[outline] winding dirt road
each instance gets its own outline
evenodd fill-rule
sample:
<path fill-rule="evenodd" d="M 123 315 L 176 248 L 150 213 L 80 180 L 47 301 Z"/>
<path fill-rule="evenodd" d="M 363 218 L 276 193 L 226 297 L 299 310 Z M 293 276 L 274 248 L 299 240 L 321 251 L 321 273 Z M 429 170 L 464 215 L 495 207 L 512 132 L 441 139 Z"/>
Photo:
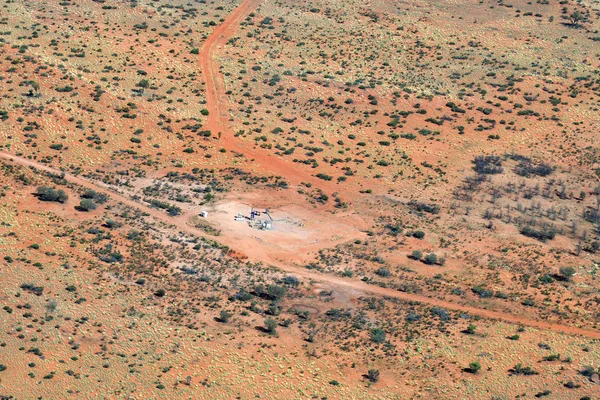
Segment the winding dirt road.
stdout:
<path fill-rule="evenodd" d="M 205 41 L 199 55 L 202 72 L 204 76 L 206 84 L 206 90 L 207 108 L 209 112 L 207 123 L 210 130 L 214 133 L 220 132 L 228 134 L 221 138 L 224 143 L 235 144 L 231 132 L 229 125 L 229 117 L 227 109 L 227 104 L 222 104 L 222 100 L 225 98 L 225 83 L 222 75 L 220 71 L 219 63 L 215 60 L 220 50 L 234 34 L 242 20 L 246 17 L 261 4 L 265 0 L 244 0 L 225 20 L 221 25 L 217 26 Z"/>
<path fill-rule="evenodd" d="M 467 313 L 474 316 L 543 329 L 568 334 L 579 335 L 593 339 L 600 339 L 600 331 L 575 327 L 546 321 L 532 319 L 511 314 L 458 304 L 422 295 L 400 292 L 392 289 L 375 286 L 353 279 L 340 277 L 314 272 L 301 267 L 285 264 L 272 259 L 266 252 L 262 252 L 259 259 L 251 260 L 274 266 L 288 273 L 329 286 L 336 290 L 347 292 L 357 297 L 367 294 L 395 298 L 406 301 L 414 301 L 451 310 Z M 175 217 L 170 217 L 158 210 L 137 202 L 113 191 L 105 186 L 65 172 L 64 177 L 68 182 L 109 195 L 111 199 L 149 214 L 154 219 L 174 226 L 181 231 L 200 237 L 205 236 L 204 232 L 187 224 L 185 216 Z M 55 174 L 63 172 L 38 162 L 4 152 L 0 152 L 0 158 L 16 164 Z"/>
<path fill-rule="evenodd" d="M 325 182 L 312 176 L 311 172 L 302 166 L 278 157 L 263 150 L 254 148 L 254 143 L 238 139 L 234 135 L 234 131 L 230 124 L 230 118 L 224 78 L 220 70 L 220 65 L 217 60 L 219 54 L 229 39 L 233 37 L 239 25 L 250 13 L 258 8 L 266 0 L 244 0 L 225 20 L 221 25 L 217 26 L 205 41 L 198 56 L 200 65 L 206 84 L 206 89 L 207 108 L 209 112 L 206 125 L 209 130 L 220 138 L 220 144 L 225 148 L 240 153 L 253 160 L 253 165 L 262 172 L 282 176 L 292 184 L 297 185 L 303 182 L 310 182 L 316 187 L 323 187 Z M 335 187 L 338 192 L 343 188 Z"/>

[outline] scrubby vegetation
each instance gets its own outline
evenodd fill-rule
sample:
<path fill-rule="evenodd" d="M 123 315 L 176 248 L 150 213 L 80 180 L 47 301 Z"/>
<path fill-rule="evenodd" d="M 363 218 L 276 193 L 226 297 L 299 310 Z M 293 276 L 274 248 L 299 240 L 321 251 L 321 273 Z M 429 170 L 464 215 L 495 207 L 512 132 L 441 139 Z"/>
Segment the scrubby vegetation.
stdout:
<path fill-rule="evenodd" d="M 588 2 L 395 2 L 223 2 L 139 1 L 49 2 L 3 2 L 0 17 L 0 213 L 1 285 L 0 294 L 0 398 L 130 397 L 149 398 L 505 398 L 593 398 L 598 380 L 598 255 L 600 251 L 600 154 L 597 143 L 598 85 L 598 6 Z"/>

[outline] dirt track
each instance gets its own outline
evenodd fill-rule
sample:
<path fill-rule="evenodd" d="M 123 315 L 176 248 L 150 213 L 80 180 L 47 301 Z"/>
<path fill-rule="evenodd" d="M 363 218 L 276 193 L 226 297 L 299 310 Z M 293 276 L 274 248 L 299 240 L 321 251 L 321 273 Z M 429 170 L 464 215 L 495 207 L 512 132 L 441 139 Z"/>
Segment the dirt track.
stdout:
<path fill-rule="evenodd" d="M 323 181 L 312 176 L 311 172 L 302 167 L 261 150 L 254 149 L 254 143 L 236 140 L 233 130 L 230 125 L 225 83 L 219 64 L 216 60 L 220 51 L 235 33 L 240 23 L 244 19 L 253 11 L 261 5 L 265 0 L 244 0 L 225 20 L 222 24 L 215 28 L 204 43 L 199 55 L 199 61 L 206 84 L 206 95 L 208 112 L 207 127 L 213 134 L 220 136 L 220 143 L 224 148 L 241 153 L 253 160 L 253 164 L 263 173 L 267 172 L 284 177 L 291 183 L 295 185 L 308 181 L 317 187 L 322 187 L 326 185 Z M 341 188 L 337 187 L 334 189 L 339 192 Z"/>
<path fill-rule="evenodd" d="M 512 323 L 569 334 L 580 335 L 595 339 L 600 339 L 600 331 L 575 327 L 526 318 L 505 313 L 477 308 L 472 306 L 462 305 L 421 295 L 401 292 L 391 289 L 370 285 L 356 280 L 312 272 L 303 268 L 274 261 L 267 253 L 263 252 L 259 259 L 251 260 L 255 262 L 262 262 L 273 265 L 284 271 L 306 279 L 312 280 L 330 286 L 336 290 L 354 292 L 355 297 L 366 294 L 385 296 L 408 301 L 415 301 L 430 305 L 437 306 L 490 319 L 501 320 L 505 322 Z M 114 200 L 147 213 L 155 219 L 174 226 L 181 231 L 201 237 L 205 236 L 203 232 L 187 224 L 183 217 L 170 217 L 160 211 L 141 204 L 100 185 L 79 177 L 65 173 L 65 179 L 71 183 L 95 190 L 108 195 Z M 4 152 L 0 152 L 0 158 L 13 162 L 17 164 L 56 174 L 62 172 L 48 166 L 25 158 L 15 156 Z"/>

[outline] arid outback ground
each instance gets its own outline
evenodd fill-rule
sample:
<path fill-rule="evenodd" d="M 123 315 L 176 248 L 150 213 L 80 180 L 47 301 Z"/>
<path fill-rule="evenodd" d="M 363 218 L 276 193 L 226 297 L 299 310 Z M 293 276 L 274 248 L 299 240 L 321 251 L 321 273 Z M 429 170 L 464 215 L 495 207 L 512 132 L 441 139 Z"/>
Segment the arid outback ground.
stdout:
<path fill-rule="evenodd" d="M 0 0 L 0 399 L 515 399 L 600 399 L 600 4 L 599 0 L 364 1 L 216 0 Z"/>

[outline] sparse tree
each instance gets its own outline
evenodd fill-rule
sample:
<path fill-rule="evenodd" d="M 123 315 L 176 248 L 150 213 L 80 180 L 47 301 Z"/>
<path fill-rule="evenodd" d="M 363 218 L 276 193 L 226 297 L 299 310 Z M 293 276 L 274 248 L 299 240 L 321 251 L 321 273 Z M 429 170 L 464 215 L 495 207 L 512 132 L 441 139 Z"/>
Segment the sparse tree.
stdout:
<path fill-rule="evenodd" d="M 95 210 L 97 206 L 96 205 L 94 201 L 90 199 L 84 199 L 80 201 L 79 208 L 84 211 L 88 212 L 89 211 Z"/>
<path fill-rule="evenodd" d="M 272 335 L 276 334 L 277 323 L 274 319 L 270 318 L 267 318 L 264 323 L 265 325 L 265 329 L 268 333 Z"/>
<path fill-rule="evenodd" d="M 384 330 L 380 328 L 376 328 L 371 331 L 371 340 L 376 343 L 382 343 L 384 342 L 386 338 L 386 334 Z"/>
<path fill-rule="evenodd" d="M 378 382 L 379 378 L 380 378 L 380 374 L 379 370 L 375 369 L 370 369 L 369 371 L 368 369 L 367 377 L 369 381 L 374 383 Z"/>
<path fill-rule="evenodd" d="M 61 189 L 57 190 L 49 187 L 42 186 L 37 188 L 37 195 L 40 200 L 45 201 L 64 203 L 68 200 L 68 195 Z"/>
<path fill-rule="evenodd" d="M 574 275 L 575 273 L 575 269 L 572 267 L 561 267 L 559 271 L 562 276 L 566 279 L 570 281 Z"/>
<path fill-rule="evenodd" d="M 433 265 L 437 262 L 438 258 L 436 254 L 434 253 L 429 253 L 425 258 L 425 262 L 429 265 Z"/>
<path fill-rule="evenodd" d="M 286 292 L 286 288 L 282 286 L 272 284 L 267 286 L 267 292 L 271 298 L 272 297 L 275 301 L 279 300 L 285 296 Z"/>
<path fill-rule="evenodd" d="M 145 79 L 142 79 L 135 85 L 143 89 L 145 89 L 149 87 L 150 85 L 149 80 L 144 78 Z"/>
<path fill-rule="evenodd" d="M 219 316 L 219 321 L 223 323 L 227 323 L 232 315 L 232 314 L 225 310 L 221 310 Z"/>
<path fill-rule="evenodd" d="M 150 85 L 150 84 L 149 80 L 144 78 L 145 79 L 141 79 L 136 85 L 137 87 L 141 88 L 141 93 L 143 94 L 145 89 L 147 89 Z"/>
<path fill-rule="evenodd" d="M 575 11 L 569 15 L 570 23 L 570 25 L 575 26 L 579 26 L 580 22 L 585 21 L 585 19 L 586 19 L 584 15 L 578 11 Z"/>

